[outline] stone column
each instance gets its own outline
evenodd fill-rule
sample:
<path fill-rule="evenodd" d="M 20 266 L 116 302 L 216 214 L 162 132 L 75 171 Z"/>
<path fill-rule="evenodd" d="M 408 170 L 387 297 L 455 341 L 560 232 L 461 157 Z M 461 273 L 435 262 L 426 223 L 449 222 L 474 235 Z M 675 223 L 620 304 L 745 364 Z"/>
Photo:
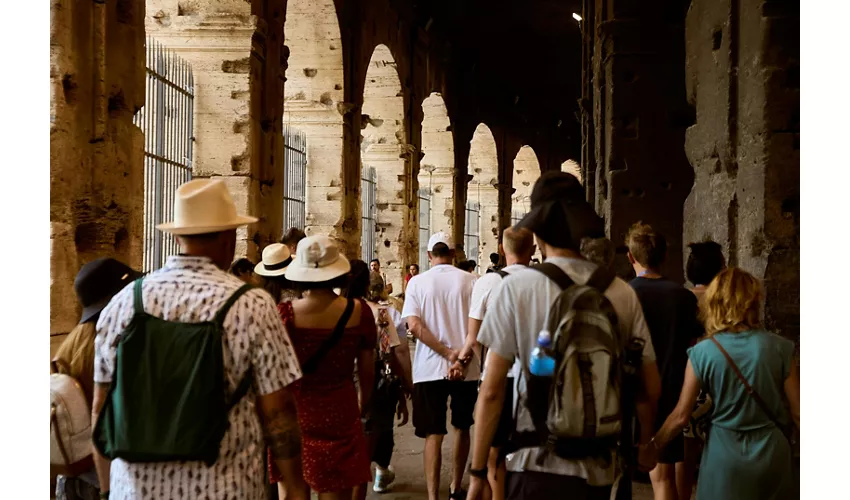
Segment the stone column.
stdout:
<path fill-rule="evenodd" d="M 393 286 L 394 293 L 401 289 L 404 271 L 402 255 L 405 247 L 404 221 L 407 209 L 404 193 L 405 185 L 404 165 L 400 155 L 399 144 L 374 143 L 363 154 L 364 168 L 374 167 L 376 172 L 377 188 L 376 254 L 387 277 L 388 282 Z"/>
<path fill-rule="evenodd" d="M 198 177 L 221 177 L 229 187 L 240 213 L 250 213 L 261 218 L 258 224 L 238 230 L 237 256 L 248 256 L 256 260 L 262 247 L 280 238 L 282 218 L 282 173 L 283 155 L 281 129 L 283 72 L 288 54 L 283 47 L 282 26 L 284 3 L 267 9 L 266 1 L 242 2 L 219 0 L 187 4 L 173 0 L 150 0 L 147 4 L 146 26 L 148 34 L 189 62 L 193 67 L 195 86 L 195 115 L 193 176 Z"/>
<path fill-rule="evenodd" d="M 596 159 L 595 174 L 589 172 L 585 177 L 597 185 L 587 191 L 595 197 L 595 207 L 605 220 L 609 237 L 618 245 L 622 244 L 628 228 L 638 220 L 648 223 L 667 237 L 669 252 L 663 271 L 674 280 L 683 280 L 682 247 L 682 208 L 693 182 L 693 172 L 687 162 L 683 147 L 685 129 L 693 120 L 685 99 L 684 76 L 684 14 L 661 2 L 633 2 L 625 0 L 614 0 L 606 9 L 596 8 L 592 19 L 585 19 L 586 28 L 595 30 L 592 70 L 593 78 L 593 107 L 595 130 L 595 155 L 585 155 L 585 160 Z"/>
<path fill-rule="evenodd" d="M 50 214 L 50 327 L 52 351 L 78 322 L 81 310 L 73 288 L 75 276 L 83 264 L 100 257 L 113 257 L 137 269 L 141 269 L 143 221 L 143 134 L 133 123 L 133 115 L 145 102 L 144 5 L 141 0 L 102 3 L 65 0 L 52 0 L 50 24 L 50 175 L 51 179 Z"/>
<path fill-rule="evenodd" d="M 723 245 L 729 265 L 739 266 L 763 280 L 766 292 L 765 317 L 767 328 L 799 341 L 799 216 L 800 212 L 799 189 L 799 2 L 782 4 L 760 0 L 694 0 L 687 17 L 687 96 L 696 108 L 696 124 L 687 130 L 686 150 L 696 175 L 694 187 L 685 205 L 685 242 L 712 239 Z"/>

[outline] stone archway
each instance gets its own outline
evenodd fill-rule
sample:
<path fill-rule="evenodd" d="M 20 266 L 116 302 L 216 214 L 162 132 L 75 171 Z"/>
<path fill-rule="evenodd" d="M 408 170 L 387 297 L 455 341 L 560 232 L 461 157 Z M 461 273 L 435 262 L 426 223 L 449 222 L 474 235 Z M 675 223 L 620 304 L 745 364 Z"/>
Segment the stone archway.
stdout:
<path fill-rule="evenodd" d="M 380 260 L 387 277 L 388 284 L 392 284 L 394 291 L 402 291 L 403 267 L 401 255 L 401 244 L 404 234 L 404 224 L 409 209 L 405 195 L 405 160 L 400 156 L 406 143 L 404 124 L 404 109 L 402 89 L 393 55 L 387 45 L 378 45 L 373 52 L 366 74 L 361 121 L 361 168 L 365 178 L 373 168 L 376 189 L 375 198 L 375 246 L 371 253 L 364 248 L 363 256 L 373 255 Z M 364 238 L 361 245 L 368 245 L 369 239 Z"/>
<path fill-rule="evenodd" d="M 561 171 L 572 174 L 577 178 L 579 182 L 583 184 L 580 165 L 575 160 L 569 159 L 561 163 Z"/>
<path fill-rule="evenodd" d="M 342 181 L 343 119 L 336 106 L 343 100 L 344 74 L 341 37 L 335 6 L 333 0 L 288 0 L 286 9 L 285 42 L 290 52 L 284 92 L 284 123 L 304 132 L 306 136 L 307 158 L 306 193 L 306 218 L 305 231 L 309 234 L 327 234 L 334 236 L 342 211 Z M 287 183 L 294 181 L 286 178 Z"/>
<path fill-rule="evenodd" d="M 429 216 L 428 225 L 420 224 L 420 227 L 428 227 L 431 234 L 442 231 L 452 235 L 455 221 L 454 212 L 454 177 L 455 173 L 453 140 L 450 121 L 444 101 L 440 93 L 434 92 L 422 102 L 423 118 L 421 130 L 421 146 L 423 154 L 420 164 L 418 179 L 421 193 L 420 198 L 428 197 L 430 201 L 430 210 L 421 212 L 420 216 Z M 420 246 L 424 243 L 420 241 Z"/>
<path fill-rule="evenodd" d="M 486 268 L 490 264 L 489 253 L 498 253 L 498 246 L 500 234 L 499 222 L 498 157 L 496 143 L 491 130 L 486 124 L 481 123 L 476 128 L 471 141 L 469 159 L 469 172 L 473 177 L 468 186 L 467 199 L 478 203 L 480 212 L 480 245 L 478 250 L 474 252 L 470 249 L 466 249 L 468 257 L 478 260 L 479 268 Z"/>
<path fill-rule="evenodd" d="M 540 166 L 537 155 L 531 146 L 526 145 L 521 147 L 514 160 L 513 178 L 513 187 L 515 191 L 512 196 L 512 219 L 522 216 L 530 211 L 530 196 L 534 183 L 541 174 Z"/>

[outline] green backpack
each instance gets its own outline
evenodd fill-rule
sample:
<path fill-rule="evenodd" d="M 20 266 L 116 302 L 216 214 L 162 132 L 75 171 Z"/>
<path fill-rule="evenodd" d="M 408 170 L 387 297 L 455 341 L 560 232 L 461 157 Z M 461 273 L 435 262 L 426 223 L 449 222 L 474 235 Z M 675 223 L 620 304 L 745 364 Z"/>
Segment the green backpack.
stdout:
<path fill-rule="evenodd" d="M 142 299 L 142 278 L 135 282 L 134 294 L 135 314 L 119 339 L 112 382 L 93 434 L 95 446 L 102 455 L 111 459 L 119 458 L 131 462 L 199 461 L 212 465 L 217 461 L 221 441 L 228 427 L 228 411 L 246 394 L 251 384 L 250 368 L 229 400 L 225 396 L 225 379 L 222 341 L 224 320 L 231 306 L 253 286 L 244 285 L 229 298 L 211 322 L 187 323 L 166 321 L 145 312 Z"/>

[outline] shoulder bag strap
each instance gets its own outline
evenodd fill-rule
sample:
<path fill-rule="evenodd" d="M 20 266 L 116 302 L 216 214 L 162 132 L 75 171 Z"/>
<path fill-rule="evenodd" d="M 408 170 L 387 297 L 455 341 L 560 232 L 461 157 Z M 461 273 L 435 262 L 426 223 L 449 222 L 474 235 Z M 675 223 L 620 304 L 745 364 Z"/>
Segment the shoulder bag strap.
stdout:
<path fill-rule="evenodd" d="M 143 278 L 140 278 L 135 281 L 134 292 L 134 305 L 136 314 L 141 314 L 145 313 L 144 308 L 142 290 Z"/>
<path fill-rule="evenodd" d="M 601 293 L 604 293 L 610 286 L 614 280 L 615 274 L 609 270 L 602 267 L 598 267 L 591 275 L 586 284 Z"/>
<path fill-rule="evenodd" d="M 346 307 L 336 326 L 331 335 L 319 348 L 302 366 L 302 374 L 308 374 L 313 373 L 316 369 L 318 364 L 339 341 L 342 337 L 346 326 L 353 312 L 354 306 L 354 299 L 348 299 Z M 369 307 L 365 305 L 361 307 Z"/>
<path fill-rule="evenodd" d="M 214 320 L 218 325 L 223 326 L 224 321 L 230 309 L 243 294 L 254 288 L 253 285 L 245 284 L 232 294 L 217 313 Z"/>
<path fill-rule="evenodd" d="M 709 338 L 716 346 L 726 359 L 733 371 L 744 386 L 747 392 L 754 400 L 773 423 L 778 428 L 788 437 L 788 429 L 780 423 L 765 401 L 761 397 L 749 383 L 729 354 L 722 346 L 715 337 Z"/>
<path fill-rule="evenodd" d="M 544 274 L 553 281 L 563 290 L 567 289 L 574 284 L 571 278 L 558 266 L 549 262 L 543 262 L 545 263 L 530 267 L 533 269 Z"/>

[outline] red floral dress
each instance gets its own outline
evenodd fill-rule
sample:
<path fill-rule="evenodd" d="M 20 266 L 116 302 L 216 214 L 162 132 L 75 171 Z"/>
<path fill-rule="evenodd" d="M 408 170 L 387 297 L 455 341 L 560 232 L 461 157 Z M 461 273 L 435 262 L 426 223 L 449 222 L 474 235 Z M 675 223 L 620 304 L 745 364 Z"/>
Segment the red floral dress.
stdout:
<path fill-rule="evenodd" d="M 377 334 L 374 317 L 368 305 L 361 301 L 361 316 L 358 326 L 346 328 L 342 338 L 319 364 L 317 370 L 292 384 L 302 438 L 302 464 L 304 479 L 314 492 L 333 492 L 347 489 L 371 481 L 371 475 L 367 444 L 362 428 L 358 398 L 353 379 L 355 359 L 361 349 L 375 349 Z M 291 302 L 283 302 L 278 308 L 300 363 L 305 363 L 331 334 L 331 329 L 299 328 L 295 326 Z M 281 479 L 270 455 L 269 464 L 271 482 L 275 483 Z"/>

